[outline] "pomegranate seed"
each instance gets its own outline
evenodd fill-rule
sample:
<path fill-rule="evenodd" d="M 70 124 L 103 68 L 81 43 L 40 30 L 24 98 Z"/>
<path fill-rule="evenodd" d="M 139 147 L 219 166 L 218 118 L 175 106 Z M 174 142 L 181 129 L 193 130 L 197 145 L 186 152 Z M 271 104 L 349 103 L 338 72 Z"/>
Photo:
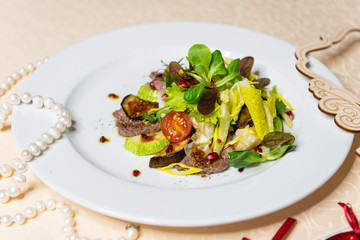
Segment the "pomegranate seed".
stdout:
<path fill-rule="evenodd" d="M 286 112 L 292 122 L 294 119 L 294 115 L 292 111 L 287 111 L 289 112 Z"/>
<path fill-rule="evenodd" d="M 208 154 L 206 158 L 208 159 L 206 160 L 213 161 L 214 161 L 218 159 L 218 155 L 217 152 L 212 152 Z"/>
<path fill-rule="evenodd" d="M 184 88 L 187 88 L 187 85 L 185 81 L 183 80 L 181 81 L 179 81 L 179 85 Z"/>
<path fill-rule="evenodd" d="M 165 93 L 162 95 L 162 99 L 164 99 L 168 97 L 168 94 Z"/>
<path fill-rule="evenodd" d="M 160 78 L 156 78 L 149 83 L 151 84 L 149 84 L 152 89 L 155 89 L 155 85 L 157 81 L 158 83 L 159 79 Z"/>
<path fill-rule="evenodd" d="M 239 167 L 238 172 L 243 172 L 244 170 L 244 168 L 240 168 Z"/>
<path fill-rule="evenodd" d="M 252 149 L 254 151 L 260 153 L 262 153 L 262 149 L 260 147 L 256 147 Z"/>

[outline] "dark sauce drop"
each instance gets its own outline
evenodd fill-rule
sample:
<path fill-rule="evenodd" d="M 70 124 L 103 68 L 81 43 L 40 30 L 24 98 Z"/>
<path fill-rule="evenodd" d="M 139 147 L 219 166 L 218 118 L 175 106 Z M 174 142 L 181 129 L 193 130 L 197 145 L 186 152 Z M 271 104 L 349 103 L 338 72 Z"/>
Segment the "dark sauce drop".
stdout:
<path fill-rule="evenodd" d="M 153 140 L 154 140 L 154 136 L 150 135 L 152 136 L 150 136 L 146 134 L 142 133 L 141 136 L 140 140 L 142 141 L 140 142 L 149 142 Z"/>
<path fill-rule="evenodd" d="M 102 136 L 99 138 L 99 142 L 101 143 L 105 143 L 111 141 L 104 136 Z"/>
<path fill-rule="evenodd" d="M 119 96 L 117 94 L 111 93 L 109 95 L 108 93 L 108 98 L 115 100 L 119 99 Z"/>
<path fill-rule="evenodd" d="M 132 175 L 135 177 L 137 177 L 142 173 L 138 170 L 136 169 L 132 171 Z"/>

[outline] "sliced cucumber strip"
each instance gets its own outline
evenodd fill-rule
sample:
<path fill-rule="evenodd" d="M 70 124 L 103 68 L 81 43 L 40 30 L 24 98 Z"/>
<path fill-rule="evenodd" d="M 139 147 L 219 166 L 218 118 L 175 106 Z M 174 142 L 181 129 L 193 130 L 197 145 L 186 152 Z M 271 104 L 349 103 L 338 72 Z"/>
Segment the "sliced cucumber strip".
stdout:
<path fill-rule="evenodd" d="M 138 97 L 142 99 L 147 101 L 154 102 L 158 103 L 159 102 L 158 95 L 158 91 L 154 89 L 151 89 L 149 85 L 148 84 L 144 84 L 146 85 L 141 86 L 137 94 Z"/>
<path fill-rule="evenodd" d="M 127 138 L 125 141 L 124 148 L 129 151 L 135 154 L 136 155 L 148 155 L 157 153 L 161 151 L 167 147 L 170 143 L 166 138 L 161 131 L 155 133 L 146 135 L 139 135 Z"/>

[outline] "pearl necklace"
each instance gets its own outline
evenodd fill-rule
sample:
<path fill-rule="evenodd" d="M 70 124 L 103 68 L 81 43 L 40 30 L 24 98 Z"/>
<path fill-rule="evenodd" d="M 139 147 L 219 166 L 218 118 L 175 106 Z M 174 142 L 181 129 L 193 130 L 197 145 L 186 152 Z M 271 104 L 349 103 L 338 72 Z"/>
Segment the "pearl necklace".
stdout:
<path fill-rule="evenodd" d="M 72 124 L 71 115 L 69 111 L 65 109 L 63 105 L 55 102 L 52 98 L 48 97 L 44 98 L 38 95 L 34 96 L 27 92 L 20 95 L 13 93 L 9 95 L 9 102 L 5 102 L 0 105 L 0 130 L 4 129 L 7 119 L 11 115 L 13 107 L 23 103 L 27 104 L 31 104 L 36 108 L 45 108 L 50 110 L 58 116 L 58 121 L 45 132 L 40 135 L 40 138 L 29 144 L 28 148 L 20 152 L 19 158 L 14 158 L 10 164 L 4 164 L 0 166 L 0 175 L 4 178 L 11 178 L 13 185 L 6 189 L 0 189 L 0 202 L 7 203 L 10 199 L 19 195 L 22 187 L 26 184 L 26 178 L 24 174 L 28 169 L 28 162 L 33 160 L 46 150 L 48 146 L 60 138 L 67 128 L 70 128 Z M 78 236 L 74 228 L 75 224 L 74 215 L 70 207 L 63 202 L 51 198 L 45 201 L 36 201 L 33 207 L 27 207 L 24 213 L 16 213 L 13 217 L 9 215 L 0 215 L 0 224 L 6 228 L 14 224 L 23 225 L 27 220 L 35 218 L 38 214 L 48 210 L 56 210 L 60 212 L 64 215 L 64 225 L 62 229 L 63 234 L 70 240 L 88 240 L 88 238 Z M 43 61 L 39 60 L 34 64 L 28 64 L 26 68 L 22 68 L 17 72 L 13 72 L 4 82 L 0 83 L 0 96 L 4 95 L 19 80 L 23 77 L 32 72 L 43 63 L 48 61 L 47 57 Z M 139 233 L 139 226 L 131 225 L 126 225 L 126 237 L 120 237 L 119 240 L 134 240 L 138 239 Z"/>

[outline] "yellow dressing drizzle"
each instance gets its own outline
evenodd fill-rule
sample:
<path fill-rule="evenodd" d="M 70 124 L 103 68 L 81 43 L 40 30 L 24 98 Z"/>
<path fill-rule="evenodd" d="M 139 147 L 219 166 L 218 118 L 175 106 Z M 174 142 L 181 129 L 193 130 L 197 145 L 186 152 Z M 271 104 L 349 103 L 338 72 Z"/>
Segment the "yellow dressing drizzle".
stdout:
<path fill-rule="evenodd" d="M 200 171 L 204 171 L 202 169 L 194 167 L 190 167 L 185 164 L 181 163 L 173 163 L 165 167 L 157 168 L 157 169 L 168 173 L 174 175 L 179 176 L 192 174 L 202 172 Z M 177 165 L 183 168 L 187 169 L 189 170 L 179 172 L 170 170 L 170 168 L 172 168 Z"/>
<path fill-rule="evenodd" d="M 290 109 L 289 108 L 290 111 L 294 110 L 294 109 L 289 102 L 285 100 L 282 96 L 283 95 L 278 95 L 272 92 L 270 93 L 272 94 L 277 98 L 285 103 Z"/>
<path fill-rule="evenodd" d="M 150 114 L 154 112 L 159 110 L 159 108 L 151 108 L 148 112 L 148 114 Z"/>

